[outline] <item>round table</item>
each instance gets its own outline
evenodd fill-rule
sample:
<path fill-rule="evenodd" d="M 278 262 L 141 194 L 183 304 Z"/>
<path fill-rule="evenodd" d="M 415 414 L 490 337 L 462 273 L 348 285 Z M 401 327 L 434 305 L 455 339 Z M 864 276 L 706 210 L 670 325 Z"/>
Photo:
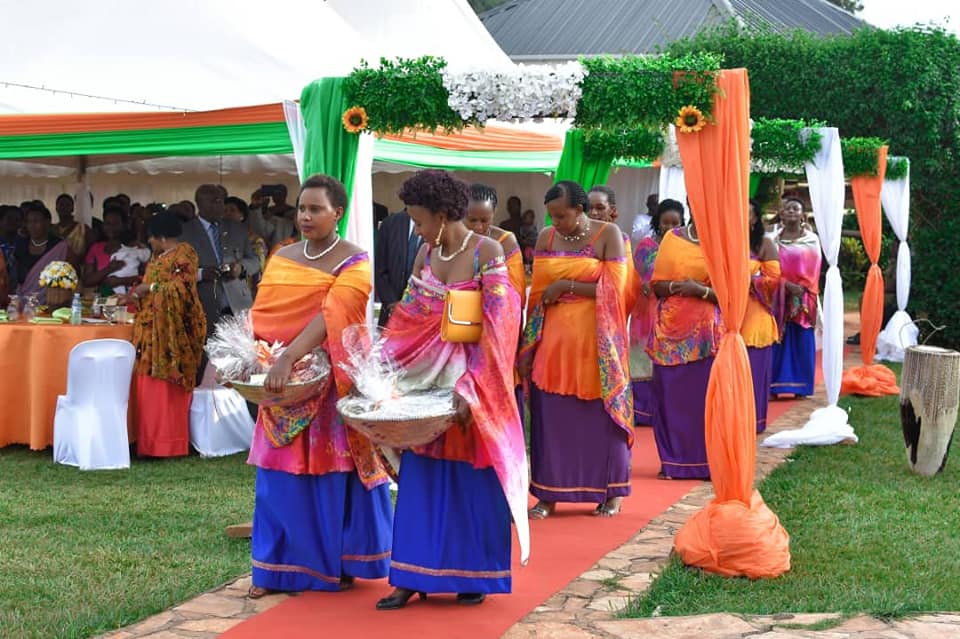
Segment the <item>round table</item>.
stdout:
<path fill-rule="evenodd" d="M 68 360 L 71 349 L 79 343 L 90 340 L 109 338 L 132 341 L 133 325 L 111 325 L 89 324 L 75 326 L 67 324 L 55 325 L 18 322 L 0 324 L 0 379 L 5 380 L 0 387 L 0 405 L 4 414 L 0 421 L 0 447 L 12 444 L 25 444 L 34 450 L 41 450 L 52 445 L 54 417 L 58 395 L 66 395 Z"/>

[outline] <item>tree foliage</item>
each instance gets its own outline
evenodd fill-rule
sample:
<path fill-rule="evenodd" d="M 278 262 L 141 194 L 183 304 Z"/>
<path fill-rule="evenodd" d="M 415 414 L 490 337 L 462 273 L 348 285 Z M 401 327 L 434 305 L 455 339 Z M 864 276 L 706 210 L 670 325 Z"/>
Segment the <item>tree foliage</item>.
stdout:
<path fill-rule="evenodd" d="M 951 324 L 950 344 L 960 347 L 960 303 L 944 301 L 943 292 L 960 290 L 960 253 L 955 244 L 956 235 L 949 235 L 949 247 L 940 246 L 948 235 L 937 231 L 940 226 L 957 227 L 960 213 L 960 122 L 960 40 L 938 28 L 915 28 L 890 31 L 863 29 L 849 36 L 815 37 L 808 34 L 743 33 L 730 26 L 675 43 L 667 49 L 674 54 L 713 52 L 724 55 L 724 68 L 747 67 L 750 76 L 752 117 L 820 120 L 839 128 L 842 137 L 873 137 L 889 141 L 890 154 L 910 158 L 911 218 L 914 274 L 911 307 L 915 314 L 927 313 L 934 322 Z"/>

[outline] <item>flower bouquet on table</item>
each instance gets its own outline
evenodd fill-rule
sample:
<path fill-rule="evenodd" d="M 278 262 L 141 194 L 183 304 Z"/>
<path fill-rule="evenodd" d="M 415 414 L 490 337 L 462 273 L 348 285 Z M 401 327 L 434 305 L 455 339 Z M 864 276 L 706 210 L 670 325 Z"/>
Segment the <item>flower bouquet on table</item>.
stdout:
<path fill-rule="evenodd" d="M 326 391 L 330 378 L 331 369 L 328 356 L 320 347 L 300 358 L 294 365 L 290 377 L 282 392 L 278 394 L 267 391 L 264 385 L 269 371 L 286 347 L 279 342 L 268 343 L 255 337 L 251 320 L 246 312 L 236 316 L 227 317 L 218 322 L 213 333 L 205 347 L 210 362 L 223 382 L 238 391 L 246 400 L 264 407 L 292 405 Z"/>
<path fill-rule="evenodd" d="M 353 392 L 337 401 L 337 410 L 345 424 L 366 436 L 377 445 L 399 449 L 429 444 L 456 422 L 452 388 L 433 388 L 406 390 L 417 386 L 403 383 L 406 372 L 394 362 L 384 348 L 384 338 L 377 328 L 363 325 L 353 325 L 344 330 L 342 340 L 348 357 L 340 365 L 354 383 Z"/>
<path fill-rule="evenodd" d="M 76 271 L 72 265 L 63 261 L 52 261 L 42 271 L 39 278 L 39 285 L 46 290 L 47 307 L 55 308 L 71 304 L 73 293 L 78 289 L 79 279 Z"/>

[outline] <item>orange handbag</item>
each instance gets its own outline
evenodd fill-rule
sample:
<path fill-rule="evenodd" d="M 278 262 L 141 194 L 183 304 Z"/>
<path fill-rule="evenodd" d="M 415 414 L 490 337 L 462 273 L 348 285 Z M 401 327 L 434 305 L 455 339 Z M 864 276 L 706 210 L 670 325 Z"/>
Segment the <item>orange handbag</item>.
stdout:
<path fill-rule="evenodd" d="M 482 292 L 473 290 L 448 290 L 446 293 L 441 324 L 441 339 L 446 342 L 459 343 L 478 343 L 482 333 Z"/>

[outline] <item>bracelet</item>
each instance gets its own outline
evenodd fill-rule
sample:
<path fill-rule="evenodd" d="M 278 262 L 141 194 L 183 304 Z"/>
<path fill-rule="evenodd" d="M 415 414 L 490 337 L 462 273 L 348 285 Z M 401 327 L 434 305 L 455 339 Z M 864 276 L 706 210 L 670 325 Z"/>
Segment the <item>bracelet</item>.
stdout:
<path fill-rule="evenodd" d="M 573 295 L 574 293 L 574 288 L 575 282 L 572 280 L 570 280 L 569 293 L 569 294 Z"/>
<path fill-rule="evenodd" d="M 159 284 L 155 282 L 150 284 L 149 290 L 151 293 L 155 293 L 159 288 Z"/>
<path fill-rule="evenodd" d="M 707 300 L 709 296 L 711 289 L 708 287 L 704 287 L 704 292 L 702 296 L 701 297 L 703 300 Z"/>
<path fill-rule="evenodd" d="M 674 281 L 670 281 L 668 285 L 668 292 L 671 296 L 672 295 L 674 294 L 674 290 L 673 288 L 675 283 Z"/>

